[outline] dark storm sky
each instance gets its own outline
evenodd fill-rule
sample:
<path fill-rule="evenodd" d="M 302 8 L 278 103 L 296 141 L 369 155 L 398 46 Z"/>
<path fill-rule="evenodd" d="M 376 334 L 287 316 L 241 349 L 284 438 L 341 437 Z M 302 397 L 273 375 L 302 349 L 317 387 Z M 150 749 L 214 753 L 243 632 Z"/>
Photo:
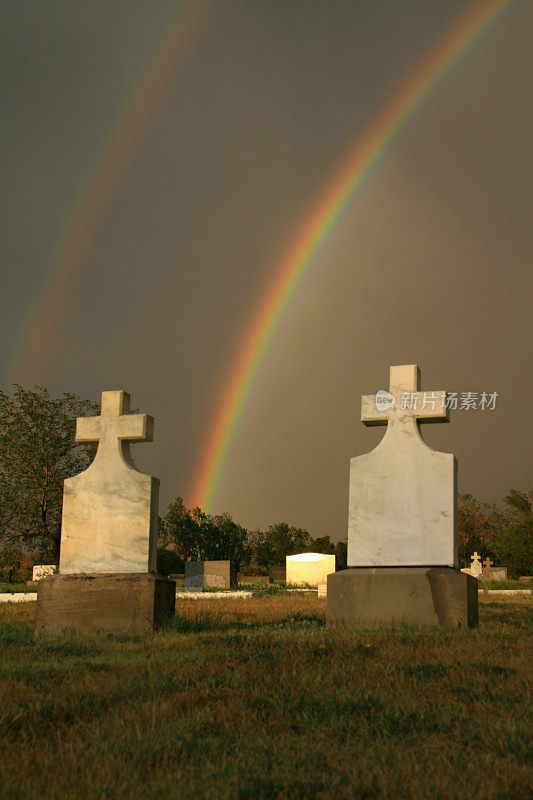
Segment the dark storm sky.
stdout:
<path fill-rule="evenodd" d="M 161 477 L 161 512 L 176 494 L 187 496 L 223 386 L 251 321 L 283 255 L 327 185 L 372 120 L 409 73 L 429 55 L 469 2 L 317 0 L 222 0 L 212 3 L 117 181 L 54 320 L 53 336 L 42 344 L 38 363 L 29 368 L 16 355 L 32 308 L 42 305 L 54 250 L 85 177 L 90 174 L 173 5 L 168 2 L 7 2 L 1 7 L 3 208 L 0 377 L 5 391 L 13 380 L 98 399 L 101 389 L 128 389 L 134 406 L 156 416 L 156 443 L 135 447 L 138 466 Z M 499 393 L 495 411 L 456 411 L 449 425 L 424 427 L 426 442 L 458 456 L 460 489 L 496 501 L 511 488 L 533 487 L 530 410 L 532 402 L 531 146 L 533 141 L 531 74 L 533 4 L 518 1 L 425 104 L 378 169 L 323 253 L 294 305 L 265 366 L 226 469 L 217 507 L 251 528 L 282 520 L 337 539 L 346 536 L 349 457 L 372 449 L 384 433 L 360 424 L 360 396 L 388 386 L 389 365 L 419 363 L 423 388 Z"/>

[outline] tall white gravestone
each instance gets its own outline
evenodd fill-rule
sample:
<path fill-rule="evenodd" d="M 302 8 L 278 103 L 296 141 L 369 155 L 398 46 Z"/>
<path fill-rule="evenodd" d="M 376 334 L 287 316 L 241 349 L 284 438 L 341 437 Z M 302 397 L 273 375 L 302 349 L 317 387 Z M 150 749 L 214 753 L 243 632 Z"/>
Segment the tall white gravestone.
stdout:
<path fill-rule="evenodd" d="M 130 398 L 125 391 L 108 391 L 102 393 L 101 416 L 77 419 L 76 441 L 81 443 L 98 442 L 98 448 L 95 459 L 87 470 L 64 482 L 64 492 L 60 560 L 60 574 L 156 572 L 157 524 L 159 479 L 137 472 L 130 453 L 130 442 L 153 442 L 154 420 L 148 414 L 129 414 Z"/>
<path fill-rule="evenodd" d="M 349 566 L 457 566 L 456 505 L 456 463 L 453 455 L 432 450 L 421 438 L 419 427 L 420 422 L 449 422 L 445 391 L 420 392 L 420 371 L 416 365 L 390 367 L 390 391 L 362 397 L 361 421 L 368 426 L 387 425 L 385 437 L 371 453 L 352 458 L 350 469 L 350 489 L 347 557 Z"/>
<path fill-rule="evenodd" d="M 327 624 L 376 625 L 404 622 L 422 624 L 470 625 L 477 623 L 477 589 L 475 580 L 457 570 L 456 500 L 457 490 L 457 465 L 453 455 L 434 451 L 422 440 L 419 429 L 420 422 L 449 422 L 445 391 L 420 392 L 420 374 L 417 364 L 390 367 L 390 389 L 362 397 L 361 421 L 366 425 L 387 425 L 385 437 L 372 452 L 352 459 L 350 463 L 350 479 L 347 569 L 327 576 Z"/>
<path fill-rule="evenodd" d="M 64 492 L 59 574 L 39 580 L 35 631 L 55 633 L 72 627 L 87 630 L 133 629 L 145 633 L 160 625 L 173 612 L 175 603 L 175 582 L 156 574 L 158 479 L 138 472 L 129 452 L 130 442 L 153 441 L 153 418 L 145 414 L 130 414 L 130 397 L 125 391 L 102 392 L 101 416 L 77 419 L 76 442 L 98 442 L 98 449 L 94 460 L 87 470 L 64 482 Z"/>

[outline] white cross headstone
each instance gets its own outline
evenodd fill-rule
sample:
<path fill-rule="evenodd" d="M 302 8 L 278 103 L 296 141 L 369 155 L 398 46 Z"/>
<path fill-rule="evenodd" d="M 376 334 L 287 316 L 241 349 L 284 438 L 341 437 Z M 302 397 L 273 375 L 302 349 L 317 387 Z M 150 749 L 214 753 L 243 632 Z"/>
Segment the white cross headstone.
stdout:
<path fill-rule="evenodd" d="M 481 560 L 479 555 L 476 550 L 471 557 L 470 573 L 476 578 L 482 576 L 482 565 Z"/>
<path fill-rule="evenodd" d="M 348 565 L 354 567 L 457 566 L 456 505 L 456 463 L 453 455 L 432 450 L 420 437 L 419 422 L 448 422 L 449 418 L 445 391 L 420 392 L 420 373 L 417 365 L 390 367 L 390 390 L 362 397 L 361 421 L 368 426 L 387 425 L 387 430 L 383 439 L 373 451 L 351 459 L 348 537 Z"/>
<path fill-rule="evenodd" d="M 77 418 L 76 442 L 98 442 L 97 454 L 89 468 L 75 477 L 65 480 L 64 491 L 60 559 L 60 574 L 91 573 L 131 573 L 156 571 L 158 479 L 138 472 L 130 455 L 129 442 L 153 441 L 153 418 L 145 414 L 129 414 L 130 396 L 124 391 L 102 392 L 101 417 Z"/>

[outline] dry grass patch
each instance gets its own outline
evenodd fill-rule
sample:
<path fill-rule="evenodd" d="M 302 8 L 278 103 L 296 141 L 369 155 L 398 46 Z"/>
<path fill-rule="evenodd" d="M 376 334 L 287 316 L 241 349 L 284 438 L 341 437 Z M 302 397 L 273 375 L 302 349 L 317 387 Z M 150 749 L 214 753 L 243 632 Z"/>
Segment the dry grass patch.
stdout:
<path fill-rule="evenodd" d="M 525 798 L 532 792 L 529 709 L 531 604 L 482 604 L 479 628 L 472 631 L 406 628 L 373 631 L 329 630 L 325 627 L 325 601 L 310 595 L 285 595 L 244 600 L 180 601 L 167 628 L 148 637 L 125 634 L 78 636 L 73 634 L 35 639 L 32 630 L 34 607 L 0 607 L 1 672 L 0 677 L 1 796 L 8 798 L 159 798 L 162 792 L 170 798 L 398 798 Z"/>

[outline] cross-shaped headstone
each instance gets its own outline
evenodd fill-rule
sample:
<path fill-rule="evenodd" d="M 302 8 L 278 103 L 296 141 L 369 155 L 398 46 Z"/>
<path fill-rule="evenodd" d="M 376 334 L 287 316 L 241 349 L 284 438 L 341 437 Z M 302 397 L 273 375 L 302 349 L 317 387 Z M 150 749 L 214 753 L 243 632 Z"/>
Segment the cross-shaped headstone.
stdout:
<path fill-rule="evenodd" d="M 420 392 L 420 371 L 417 365 L 405 365 L 390 367 L 390 385 L 389 392 L 382 390 L 375 395 L 364 395 L 362 399 L 361 420 L 367 426 L 388 425 L 395 428 L 401 428 L 412 427 L 417 421 L 424 422 L 449 422 L 449 412 L 447 408 L 445 391 Z"/>
<path fill-rule="evenodd" d="M 81 443 L 98 442 L 96 457 L 87 470 L 65 481 L 63 507 L 60 559 L 60 573 L 117 573 L 156 572 L 158 479 L 137 471 L 129 452 L 130 442 L 153 441 L 153 418 L 145 414 L 129 414 L 130 396 L 124 391 L 102 392 L 101 416 L 89 418 L 77 418 L 76 441 Z"/>
<path fill-rule="evenodd" d="M 488 557 L 484 560 L 483 564 L 483 568 L 482 572 L 484 580 L 485 579 L 490 579 L 491 575 L 491 568 L 493 565 L 493 563 L 489 557 Z"/>
<path fill-rule="evenodd" d="M 481 560 L 479 555 L 476 550 L 471 557 L 471 564 L 470 569 L 472 574 L 476 577 L 482 575 L 482 567 Z"/>
<path fill-rule="evenodd" d="M 381 390 L 374 395 L 364 395 L 362 399 L 361 420 L 366 426 L 387 425 L 387 430 L 383 439 L 372 452 L 351 459 L 348 537 L 348 565 L 354 567 L 457 566 L 456 505 L 456 463 L 453 455 L 432 450 L 420 437 L 419 422 L 449 422 L 449 412 L 444 391 L 420 392 L 420 372 L 417 365 L 391 366 L 389 391 Z"/>
<path fill-rule="evenodd" d="M 76 441 L 80 443 L 99 442 L 97 456 L 108 458 L 121 453 L 124 457 L 131 459 L 129 452 L 129 442 L 153 441 L 154 422 L 153 417 L 146 414 L 129 414 L 130 404 L 130 395 L 124 391 L 106 391 L 102 394 L 101 409 L 101 416 L 95 417 L 83 417 L 77 419 L 76 434 Z M 119 443 L 120 451 L 116 444 Z"/>

